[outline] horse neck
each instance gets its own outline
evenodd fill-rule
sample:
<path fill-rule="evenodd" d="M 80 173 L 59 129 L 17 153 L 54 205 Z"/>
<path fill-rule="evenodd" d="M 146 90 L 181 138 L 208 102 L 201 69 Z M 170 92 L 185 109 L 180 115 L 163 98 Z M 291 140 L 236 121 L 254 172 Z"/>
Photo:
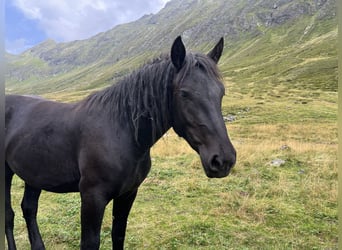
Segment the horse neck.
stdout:
<path fill-rule="evenodd" d="M 130 122 L 131 128 L 136 142 L 140 147 L 148 149 L 171 127 L 172 115 L 171 109 L 172 97 L 172 86 L 174 75 L 174 71 L 170 61 L 165 59 L 158 62 L 151 63 L 144 66 L 126 78 L 121 83 L 122 91 L 126 91 L 125 98 L 125 105 L 121 105 L 121 114 L 126 113 Z"/>
<path fill-rule="evenodd" d="M 89 113 L 99 113 L 107 117 L 112 121 L 113 127 L 119 121 L 121 129 L 128 129 L 138 147 L 147 150 L 171 127 L 172 117 L 172 87 L 174 75 L 174 68 L 169 57 L 162 59 L 155 59 L 155 61 L 145 65 L 131 74 L 127 76 L 117 83 L 101 91 L 96 92 L 88 97 L 81 103 Z"/>

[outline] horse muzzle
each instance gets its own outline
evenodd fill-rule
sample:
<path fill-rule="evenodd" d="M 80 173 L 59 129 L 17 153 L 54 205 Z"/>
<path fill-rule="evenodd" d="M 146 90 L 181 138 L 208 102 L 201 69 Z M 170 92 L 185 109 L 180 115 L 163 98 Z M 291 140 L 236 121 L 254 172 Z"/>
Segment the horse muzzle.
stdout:
<path fill-rule="evenodd" d="M 208 178 L 221 178 L 225 177 L 229 175 L 230 171 L 234 166 L 236 161 L 236 152 L 234 148 L 230 148 L 229 150 L 215 150 L 215 151 L 204 149 L 206 148 L 200 148 L 199 151 L 200 156 L 203 167 Z"/>

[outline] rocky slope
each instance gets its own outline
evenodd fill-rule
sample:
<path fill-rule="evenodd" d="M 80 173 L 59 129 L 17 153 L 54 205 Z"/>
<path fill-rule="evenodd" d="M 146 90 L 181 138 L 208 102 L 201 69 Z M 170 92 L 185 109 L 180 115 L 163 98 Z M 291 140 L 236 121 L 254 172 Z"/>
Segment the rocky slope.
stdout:
<path fill-rule="evenodd" d="M 247 82 L 261 82 L 274 77 L 279 81 L 287 82 L 302 78 L 306 82 L 311 63 L 314 68 L 325 68 L 320 74 L 322 79 L 315 83 L 315 87 L 334 91 L 337 87 L 337 80 L 332 76 L 337 69 L 337 24 L 335 0 L 274 0 L 171 0 L 159 13 L 144 16 L 137 21 L 117 26 L 110 30 L 85 40 L 59 44 L 49 39 L 17 56 L 7 55 L 8 63 L 6 90 L 10 92 L 40 94 L 59 92 L 78 92 L 82 95 L 92 90 L 113 83 L 114 79 L 121 76 L 157 54 L 168 51 L 173 39 L 181 34 L 187 46 L 194 50 L 207 51 L 221 36 L 225 37 L 225 50 L 221 65 L 224 75 L 236 81 Z M 274 69 L 274 63 L 278 63 L 279 67 Z M 323 83 L 327 78 L 330 83 Z"/>

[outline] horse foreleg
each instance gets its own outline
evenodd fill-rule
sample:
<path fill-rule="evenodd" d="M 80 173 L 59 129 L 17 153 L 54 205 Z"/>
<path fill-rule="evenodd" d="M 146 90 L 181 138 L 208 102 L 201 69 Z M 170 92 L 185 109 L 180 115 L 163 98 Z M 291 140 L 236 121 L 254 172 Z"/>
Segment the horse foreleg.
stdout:
<path fill-rule="evenodd" d="M 30 243 L 31 243 L 31 249 L 38 250 L 45 249 L 45 247 L 40 234 L 37 222 L 38 200 L 42 190 L 34 188 L 26 184 L 25 185 L 25 190 L 21 205 L 21 206 L 26 223 L 28 231 Z"/>
<path fill-rule="evenodd" d="M 14 212 L 11 206 L 11 186 L 12 178 L 14 174 L 7 164 L 6 162 L 5 167 L 5 231 L 7 240 L 8 248 L 10 250 L 15 250 L 16 248 L 13 232 L 14 224 Z"/>
<path fill-rule="evenodd" d="M 100 243 L 100 234 L 101 226 L 105 208 L 108 202 L 101 193 L 101 192 L 98 188 L 86 189 L 80 187 L 81 199 L 81 250 L 94 250 L 99 249 Z"/>
<path fill-rule="evenodd" d="M 125 234 L 126 230 L 127 223 L 127 219 L 132 206 L 135 199 L 136 198 L 137 190 L 128 195 L 124 195 L 115 199 L 114 201 L 113 208 L 113 215 L 112 236 L 112 243 L 113 249 L 118 250 L 123 249 L 124 247 Z"/>

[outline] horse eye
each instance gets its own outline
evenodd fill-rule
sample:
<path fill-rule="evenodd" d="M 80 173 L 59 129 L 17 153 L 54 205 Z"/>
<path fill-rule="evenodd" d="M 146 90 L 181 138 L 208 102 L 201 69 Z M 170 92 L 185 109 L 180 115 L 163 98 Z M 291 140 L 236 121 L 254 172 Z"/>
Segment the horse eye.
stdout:
<path fill-rule="evenodd" d="M 190 94 L 186 91 L 182 90 L 180 92 L 180 96 L 184 98 L 187 98 L 189 95 Z"/>

